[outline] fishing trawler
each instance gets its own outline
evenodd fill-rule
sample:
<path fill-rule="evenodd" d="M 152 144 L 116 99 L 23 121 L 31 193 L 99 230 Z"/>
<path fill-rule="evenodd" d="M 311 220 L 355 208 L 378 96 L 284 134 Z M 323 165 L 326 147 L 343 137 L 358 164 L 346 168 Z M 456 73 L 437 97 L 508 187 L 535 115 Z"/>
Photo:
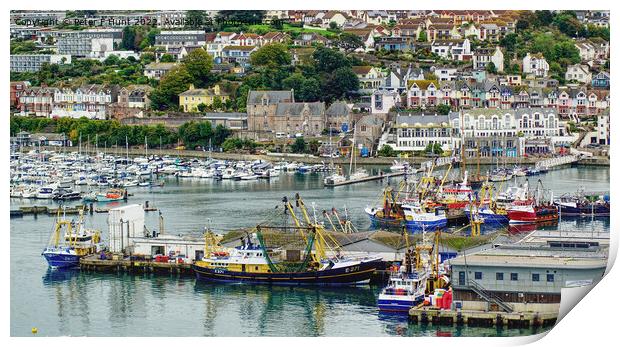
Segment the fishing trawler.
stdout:
<path fill-rule="evenodd" d="M 365 212 L 369 217 L 373 225 L 377 227 L 399 228 L 404 224 L 409 232 L 413 233 L 424 230 L 432 230 L 436 228 L 444 228 L 447 224 L 447 219 L 445 209 L 439 207 L 435 208 L 427 207 L 418 201 L 405 197 L 404 201 L 398 200 L 398 194 L 394 194 L 393 189 L 389 186 L 384 189 L 383 198 L 381 206 L 370 206 L 365 208 Z"/>
<path fill-rule="evenodd" d="M 508 224 L 509 220 L 504 207 L 498 207 L 497 199 L 494 199 L 492 194 L 493 190 L 493 185 L 488 182 L 485 182 L 479 192 L 476 195 L 475 201 L 470 202 L 464 209 L 464 213 L 471 222 L 475 217 L 479 218 L 482 223 L 486 225 L 497 226 Z M 510 200 L 511 203 L 514 200 Z"/>
<path fill-rule="evenodd" d="M 581 189 L 576 195 L 570 196 L 562 196 L 555 200 L 554 203 L 562 217 L 592 216 L 597 217 L 605 217 L 610 216 L 610 210 L 609 195 L 598 195 L 586 196 Z"/>
<path fill-rule="evenodd" d="M 538 188 L 543 184 L 539 179 L 539 184 L 537 187 L 535 196 L 532 199 L 527 191 L 523 191 L 521 196 L 520 196 L 508 207 L 507 212 L 510 224 L 537 223 L 550 221 L 554 221 L 558 219 L 558 207 L 552 204 L 553 198 L 551 198 L 549 202 L 542 200 L 542 191 Z"/>
<path fill-rule="evenodd" d="M 434 233 L 434 243 L 429 242 L 426 238 L 428 234 L 424 234 L 421 242 L 414 247 L 410 247 L 406 230 L 403 230 L 402 235 L 406 245 L 406 250 L 401 264 L 395 264 L 389 268 L 390 276 L 387 286 L 383 288 L 378 297 L 378 303 L 379 310 L 383 312 L 408 313 L 410 309 L 421 304 L 425 301 L 426 294 L 434 288 L 443 287 L 450 282 L 445 272 L 440 269 L 439 243 L 440 231 Z"/>
<path fill-rule="evenodd" d="M 60 208 L 56 220 L 56 224 L 47 247 L 43 250 L 42 254 L 51 268 L 68 268 L 77 266 L 81 257 L 99 252 L 100 246 L 100 234 L 98 230 L 84 228 L 83 209 L 80 213 L 78 221 L 63 219 L 60 218 Z"/>
<path fill-rule="evenodd" d="M 305 243 L 304 251 L 297 254 L 303 254 L 298 261 L 278 260 L 276 256 L 286 252 L 280 247 L 268 247 L 263 231 L 263 227 L 257 226 L 254 233 L 247 235 L 247 239 L 243 240 L 242 245 L 232 248 L 223 248 L 218 245 L 219 241 L 210 231 L 205 237 L 205 256 L 193 265 L 198 280 L 221 282 L 250 283 L 265 283 L 287 285 L 350 285 L 369 284 L 372 273 L 382 265 L 382 258 L 378 256 L 353 257 L 343 256 L 338 242 L 325 231 L 322 225 L 315 221 L 311 221 L 301 199 L 297 195 L 296 204 L 300 207 L 305 220 L 305 226 L 297 219 L 292 204 L 285 198 L 285 210 L 294 218 L 297 230 Z"/>

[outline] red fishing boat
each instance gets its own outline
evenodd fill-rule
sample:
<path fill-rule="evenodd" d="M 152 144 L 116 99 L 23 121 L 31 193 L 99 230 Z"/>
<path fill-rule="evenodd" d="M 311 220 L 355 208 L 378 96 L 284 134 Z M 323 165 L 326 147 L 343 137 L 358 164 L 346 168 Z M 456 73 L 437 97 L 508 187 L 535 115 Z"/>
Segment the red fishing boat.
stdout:
<path fill-rule="evenodd" d="M 524 191 L 521 196 L 514 200 L 512 204 L 506 209 L 510 224 L 524 224 L 545 222 L 558 220 L 558 211 L 557 206 L 553 205 L 551 197 L 548 202 L 542 200 L 542 190 L 538 189 L 542 184 L 539 179 L 539 187 L 537 187 L 535 198 L 531 198 L 527 196 L 527 191 Z"/>

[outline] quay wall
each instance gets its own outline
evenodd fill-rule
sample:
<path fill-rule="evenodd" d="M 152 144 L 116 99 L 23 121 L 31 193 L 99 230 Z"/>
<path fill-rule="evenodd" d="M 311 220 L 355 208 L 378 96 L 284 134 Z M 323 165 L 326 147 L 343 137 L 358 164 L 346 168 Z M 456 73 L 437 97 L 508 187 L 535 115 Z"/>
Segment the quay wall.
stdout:
<path fill-rule="evenodd" d="M 166 156 L 188 158 L 207 158 L 209 157 L 220 160 L 238 160 L 249 161 L 260 160 L 276 162 L 277 161 L 294 161 L 303 162 L 309 164 L 318 164 L 330 162 L 333 159 L 308 155 L 276 153 L 262 154 L 252 154 L 221 152 L 211 152 L 191 150 L 157 149 L 148 149 L 148 155 Z M 356 158 L 356 163 L 360 165 L 372 165 L 383 166 L 392 165 L 393 161 L 399 159 L 392 157 L 372 157 L 368 158 Z M 537 162 L 549 158 L 543 157 L 536 157 L 518 158 L 509 157 L 500 159 L 508 164 L 517 164 L 532 165 Z M 593 157 L 580 160 L 576 165 L 609 166 L 609 157 Z M 425 157 L 411 157 L 402 159 L 411 163 L 418 164 L 431 160 L 433 158 Z M 68 147 L 54 147 L 48 146 L 41 149 L 60 151 L 78 151 L 78 146 Z M 144 156 L 146 150 L 138 148 L 129 148 L 129 156 Z M 128 151 L 121 147 L 117 148 L 108 149 L 106 153 L 117 155 L 124 155 Z M 492 165 L 496 163 L 496 158 L 484 157 L 480 159 L 480 164 L 485 165 Z M 350 163 L 350 158 L 333 158 L 334 164 L 346 165 Z M 94 154 L 96 149 L 82 147 L 81 151 L 84 153 Z M 38 149 L 34 147 L 23 147 L 23 150 Z M 469 159 L 469 165 L 473 164 L 473 159 Z M 103 151 L 100 147 L 99 152 Z"/>

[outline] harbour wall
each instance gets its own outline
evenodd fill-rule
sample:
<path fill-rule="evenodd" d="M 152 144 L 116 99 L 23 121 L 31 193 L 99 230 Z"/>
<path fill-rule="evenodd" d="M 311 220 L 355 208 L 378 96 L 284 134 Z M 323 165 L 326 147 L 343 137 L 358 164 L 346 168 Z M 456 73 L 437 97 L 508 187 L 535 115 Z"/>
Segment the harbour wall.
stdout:
<path fill-rule="evenodd" d="M 148 155 L 166 156 L 186 158 L 212 158 L 220 160 L 238 160 L 249 161 L 260 160 L 276 162 L 279 161 L 294 161 L 303 162 L 307 164 L 317 164 L 326 163 L 332 161 L 336 164 L 345 165 L 350 164 L 350 158 L 327 158 L 304 154 L 275 153 L 263 154 L 254 154 L 223 152 L 213 152 L 190 150 L 158 149 L 148 149 Z M 356 158 L 357 165 L 372 165 L 383 166 L 390 165 L 399 158 L 391 157 L 371 157 L 367 158 Z M 500 163 L 532 165 L 549 157 L 509 157 L 500 159 Z M 581 159 L 576 165 L 601 166 L 609 166 L 610 161 L 608 157 L 593 157 Z M 124 155 L 128 152 L 130 156 L 145 156 L 145 150 L 138 148 L 130 148 L 128 151 L 124 148 L 107 149 L 106 153 L 117 155 Z M 47 146 L 40 149 L 59 151 L 69 151 L 74 152 L 78 151 L 78 146 L 68 147 L 59 147 Z M 411 163 L 418 164 L 431 160 L 432 158 L 422 156 L 418 157 L 402 158 Z M 480 165 L 492 165 L 496 164 L 498 158 L 488 157 L 480 157 Z M 85 148 L 83 147 L 79 150 L 83 153 L 95 154 L 95 148 Z M 468 159 L 468 164 L 471 165 L 477 163 L 477 159 Z M 23 147 L 22 150 L 39 149 L 34 147 Z M 100 147 L 97 151 L 104 152 Z"/>

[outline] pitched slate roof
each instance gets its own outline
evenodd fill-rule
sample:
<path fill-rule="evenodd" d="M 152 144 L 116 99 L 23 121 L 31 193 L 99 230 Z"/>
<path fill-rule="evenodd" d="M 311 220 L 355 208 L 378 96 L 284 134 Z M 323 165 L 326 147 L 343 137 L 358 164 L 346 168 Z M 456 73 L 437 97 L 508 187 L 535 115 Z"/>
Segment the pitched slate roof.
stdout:
<path fill-rule="evenodd" d="M 304 109 L 308 109 L 310 115 L 324 115 L 325 111 L 325 104 L 322 102 L 313 102 L 309 103 L 299 102 L 281 102 L 277 104 L 275 116 L 290 115 L 302 115 Z"/>
<path fill-rule="evenodd" d="M 285 91 L 261 91 L 251 90 L 248 94 L 248 98 L 247 105 L 260 104 L 262 103 L 262 98 L 265 97 L 269 100 L 269 104 L 275 104 L 281 102 L 289 102 L 293 101 L 293 92 L 289 90 Z"/>
<path fill-rule="evenodd" d="M 337 101 L 333 103 L 329 106 L 329 107 L 325 112 L 326 117 L 327 116 L 334 116 L 349 115 L 351 110 L 350 109 L 348 105 L 345 102 Z"/>

